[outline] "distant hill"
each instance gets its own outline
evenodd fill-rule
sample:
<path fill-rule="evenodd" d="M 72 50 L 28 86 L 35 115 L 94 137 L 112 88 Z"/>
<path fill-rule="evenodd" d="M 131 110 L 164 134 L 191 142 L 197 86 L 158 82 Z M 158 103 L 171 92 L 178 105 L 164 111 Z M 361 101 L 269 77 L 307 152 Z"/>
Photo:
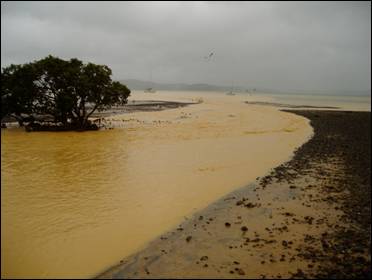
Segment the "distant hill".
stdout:
<path fill-rule="evenodd" d="M 231 89 L 230 87 L 205 84 L 199 83 L 201 84 L 189 84 L 179 83 L 169 84 L 144 81 L 133 79 L 128 79 L 124 80 L 118 80 L 122 83 L 126 85 L 131 89 L 136 90 L 144 90 L 151 87 L 157 90 L 169 90 L 190 91 L 230 91 Z M 243 90 L 240 88 L 233 88 L 238 91 Z"/>
<path fill-rule="evenodd" d="M 119 81 L 126 85 L 133 90 L 144 90 L 147 88 L 153 88 L 156 90 L 166 90 L 189 91 L 208 91 L 227 92 L 231 90 L 231 86 L 220 86 L 201 83 L 196 84 L 174 83 L 170 84 L 164 83 L 160 83 L 145 81 L 134 79 L 124 79 Z M 247 90 L 251 92 L 254 88 L 257 93 L 280 94 L 301 94 L 305 95 L 309 94 L 314 95 L 327 95 L 350 96 L 371 96 L 371 90 L 356 91 L 354 90 L 334 90 L 330 91 L 324 90 L 290 90 L 286 91 L 282 90 L 276 90 L 265 88 L 256 88 L 252 87 L 234 86 L 234 92 L 247 92 Z"/>

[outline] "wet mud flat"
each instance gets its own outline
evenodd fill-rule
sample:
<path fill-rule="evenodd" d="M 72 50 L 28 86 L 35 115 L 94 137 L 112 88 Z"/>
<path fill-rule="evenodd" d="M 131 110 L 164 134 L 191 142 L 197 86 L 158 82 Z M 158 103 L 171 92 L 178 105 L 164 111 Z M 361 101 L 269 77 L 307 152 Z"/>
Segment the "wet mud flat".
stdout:
<path fill-rule="evenodd" d="M 116 106 L 111 108 L 111 109 L 93 113 L 92 116 L 94 118 L 113 116 L 119 114 L 137 112 L 155 111 L 159 111 L 169 109 L 179 108 L 194 104 L 198 104 L 193 102 L 184 102 L 164 101 L 160 101 L 148 100 L 140 101 L 132 100 L 127 102 L 128 104 L 121 106 Z"/>
<path fill-rule="evenodd" d="M 137 253 L 121 260 L 118 264 L 102 274 L 98 278 L 330 278 L 370 278 L 371 212 L 370 156 L 371 130 L 371 121 L 370 112 L 316 111 L 293 111 L 286 111 L 309 118 L 314 129 L 314 136 L 297 150 L 291 160 L 275 168 L 264 177 L 258 179 L 253 183 L 229 194 L 189 218 L 172 230 L 160 236 Z"/>
<path fill-rule="evenodd" d="M 110 109 L 99 112 L 95 112 L 92 116 L 94 123 L 99 125 L 100 128 L 105 129 L 121 128 L 126 127 L 124 124 L 126 122 L 138 123 L 145 124 L 145 122 L 134 118 L 124 119 L 115 119 L 115 115 L 119 115 L 132 113 L 139 112 L 152 112 L 181 108 L 191 105 L 199 104 L 199 102 L 178 102 L 174 101 L 140 100 L 130 100 L 127 105 L 113 107 Z M 160 121 L 157 123 L 161 123 Z"/>
<path fill-rule="evenodd" d="M 90 118 L 95 120 L 92 124 L 83 130 L 98 130 L 101 128 L 108 128 L 112 129 L 114 127 L 111 122 L 107 122 L 105 118 L 117 115 L 138 112 L 147 112 L 160 111 L 170 109 L 181 108 L 189 105 L 198 104 L 198 102 L 182 102 L 168 101 L 146 100 L 141 101 L 131 100 L 126 105 L 120 106 L 113 106 L 112 108 L 94 112 Z M 62 126 L 54 123 L 54 117 L 47 115 L 39 115 L 33 117 L 37 122 L 31 125 L 26 125 L 26 131 L 67 131 L 80 130 L 70 125 L 66 126 Z M 17 120 L 11 116 L 7 116 L 2 119 L 1 128 L 5 128 L 14 126 L 18 126 Z"/>
<path fill-rule="evenodd" d="M 122 106 L 113 106 L 112 108 L 101 111 L 97 111 L 92 114 L 90 118 L 99 118 L 117 115 L 118 114 L 130 113 L 135 112 L 142 112 L 159 111 L 169 109 L 179 108 L 194 104 L 199 104 L 196 102 L 184 102 L 166 101 L 148 100 L 138 101 L 134 100 L 130 100 L 128 103 Z M 52 116 L 40 115 L 35 117 L 36 120 L 53 122 Z M 15 117 L 7 116 L 2 119 L 2 124 L 11 123 L 16 121 Z"/>

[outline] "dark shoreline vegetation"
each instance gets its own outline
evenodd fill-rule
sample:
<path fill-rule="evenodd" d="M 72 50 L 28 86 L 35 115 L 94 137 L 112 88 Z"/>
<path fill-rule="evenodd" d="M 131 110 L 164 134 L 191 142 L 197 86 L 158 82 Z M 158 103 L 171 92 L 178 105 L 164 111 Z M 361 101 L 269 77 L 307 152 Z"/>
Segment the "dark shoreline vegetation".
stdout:
<path fill-rule="evenodd" d="M 315 134 L 310 140 L 297 149 L 291 160 L 275 168 L 269 173 L 252 184 L 229 194 L 202 210 L 170 232 L 164 233 L 139 252 L 125 258 L 120 263 L 97 277 L 102 278 L 195 278 L 199 277 L 228 278 L 328 278 L 332 279 L 347 278 L 371 278 L 371 147 L 371 112 L 284 110 L 310 119 Z"/>
<path fill-rule="evenodd" d="M 66 61 L 51 55 L 43 59 L 29 63 L 18 65 L 13 64 L 2 69 L 1 74 L 1 119 L 11 116 L 17 120 L 20 126 L 25 126 L 27 131 L 37 131 L 98 130 L 100 126 L 88 120 L 94 112 L 106 110 L 114 106 L 121 106 L 126 104 L 131 91 L 124 85 L 111 79 L 112 72 L 110 68 L 104 65 L 98 65 L 91 63 L 86 64 L 75 58 Z"/>

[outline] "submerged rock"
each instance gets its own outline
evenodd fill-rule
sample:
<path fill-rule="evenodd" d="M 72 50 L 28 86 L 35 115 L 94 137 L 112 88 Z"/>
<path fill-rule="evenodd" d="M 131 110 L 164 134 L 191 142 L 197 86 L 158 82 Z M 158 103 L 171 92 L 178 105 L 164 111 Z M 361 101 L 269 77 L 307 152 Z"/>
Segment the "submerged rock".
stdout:
<path fill-rule="evenodd" d="M 242 226 L 241 229 L 241 231 L 245 232 L 249 230 L 248 229 L 246 226 Z"/>

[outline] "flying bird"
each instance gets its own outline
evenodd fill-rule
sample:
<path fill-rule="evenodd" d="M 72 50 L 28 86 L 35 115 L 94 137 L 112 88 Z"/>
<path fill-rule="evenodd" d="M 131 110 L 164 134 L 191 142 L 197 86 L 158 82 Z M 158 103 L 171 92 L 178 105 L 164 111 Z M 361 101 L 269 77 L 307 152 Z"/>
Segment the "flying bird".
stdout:
<path fill-rule="evenodd" d="M 204 57 L 208 62 L 214 54 L 212 51 L 209 55 Z"/>

